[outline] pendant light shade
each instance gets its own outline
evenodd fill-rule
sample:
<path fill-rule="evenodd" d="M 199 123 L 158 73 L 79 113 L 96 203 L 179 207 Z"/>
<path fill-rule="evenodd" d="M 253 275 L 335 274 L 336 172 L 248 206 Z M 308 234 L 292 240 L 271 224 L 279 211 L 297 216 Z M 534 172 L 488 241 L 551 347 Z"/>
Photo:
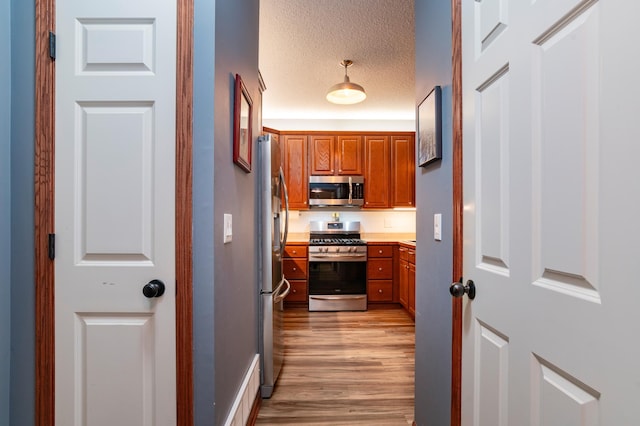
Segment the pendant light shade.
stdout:
<path fill-rule="evenodd" d="M 346 59 L 341 62 L 341 64 L 345 69 L 344 81 L 334 85 L 330 88 L 325 98 L 330 102 L 337 104 L 353 104 L 361 102 L 367 97 L 363 87 L 355 83 L 350 82 L 350 80 L 347 74 L 347 68 L 354 63 L 350 60 Z"/>

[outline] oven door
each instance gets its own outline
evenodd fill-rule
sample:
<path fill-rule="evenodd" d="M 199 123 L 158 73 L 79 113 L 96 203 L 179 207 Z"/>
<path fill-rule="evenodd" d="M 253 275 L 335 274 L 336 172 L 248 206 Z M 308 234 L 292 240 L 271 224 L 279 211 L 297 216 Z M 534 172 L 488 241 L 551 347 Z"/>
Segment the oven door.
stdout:
<path fill-rule="evenodd" d="M 367 306 L 366 285 L 366 261 L 325 261 L 317 262 L 309 261 L 309 311 L 316 311 L 366 310 Z"/>

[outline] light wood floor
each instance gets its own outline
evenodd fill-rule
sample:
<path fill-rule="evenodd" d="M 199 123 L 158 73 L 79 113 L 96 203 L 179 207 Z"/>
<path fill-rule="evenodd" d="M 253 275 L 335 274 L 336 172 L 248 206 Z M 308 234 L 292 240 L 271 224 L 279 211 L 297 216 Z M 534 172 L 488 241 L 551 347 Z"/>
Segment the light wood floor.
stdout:
<path fill-rule="evenodd" d="M 412 423 L 414 412 L 414 366 L 415 338 L 414 323 L 405 311 L 399 309 L 377 309 L 364 312 L 309 312 L 305 309 L 286 309 L 285 314 L 285 362 L 272 397 L 263 401 L 255 424 L 262 425 L 288 424 L 293 425 L 404 425 Z"/>

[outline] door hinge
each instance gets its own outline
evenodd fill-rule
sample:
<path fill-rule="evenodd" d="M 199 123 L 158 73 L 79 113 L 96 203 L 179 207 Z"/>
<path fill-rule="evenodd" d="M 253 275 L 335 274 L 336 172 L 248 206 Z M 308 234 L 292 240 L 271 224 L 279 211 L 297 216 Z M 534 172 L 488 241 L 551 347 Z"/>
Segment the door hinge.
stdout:
<path fill-rule="evenodd" d="M 55 33 L 50 31 L 49 34 L 49 54 L 51 59 L 55 61 L 56 57 L 56 35 Z"/>
<path fill-rule="evenodd" d="M 54 260 L 55 256 L 55 234 L 48 234 L 48 256 L 50 260 Z"/>

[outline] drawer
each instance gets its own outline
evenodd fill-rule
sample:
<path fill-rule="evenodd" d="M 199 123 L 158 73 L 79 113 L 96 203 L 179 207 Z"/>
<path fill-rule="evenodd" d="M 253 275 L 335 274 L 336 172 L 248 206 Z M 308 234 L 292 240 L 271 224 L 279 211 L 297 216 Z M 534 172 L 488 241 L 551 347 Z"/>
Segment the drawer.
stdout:
<path fill-rule="evenodd" d="M 308 248 L 307 246 L 295 245 L 286 245 L 285 248 L 284 253 L 284 257 L 287 258 L 296 258 L 301 257 L 306 258 L 307 256 Z"/>
<path fill-rule="evenodd" d="M 288 280 L 292 280 L 299 279 L 306 280 L 307 276 L 307 261 L 306 257 L 304 258 L 300 258 L 284 259 L 283 264 L 283 271 L 284 275 Z"/>
<path fill-rule="evenodd" d="M 285 299 L 285 301 L 290 302 L 307 302 L 307 280 L 294 280 L 290 281 L 291 287 L 290 292 Z"/>
<path fill-rule="evenodd" d="M 408 260 L 408 255 L 409 249 L 405 247 L 399 247 L 399 259 L 402 260 Z"/>
<path fill-rule="evenodd" d="M 373 259 L 368 259 L 367 264 L 367 279 L 393 279 L 393 259 Z"/>
<path fill-rule="evenodd" d="M 413 250 L 408 250 L 408 259 L 409 263 L 411 263 L 415 264 L 415 251 Z"/>
<path fill-rule="evenodd" d="M 393 246 L 368 246 L 367 249 L 367 254 L 368 258 L 377 257 L 392 257 L 393 255 Z"/>
<path fill-rule="evenodd" d="M 391 280 L 369 280 L 368 283 L 368 289 L 367 294 L 369 302 L 391 302 L 393 299 L 392 288 L 393 288 Z"/>

